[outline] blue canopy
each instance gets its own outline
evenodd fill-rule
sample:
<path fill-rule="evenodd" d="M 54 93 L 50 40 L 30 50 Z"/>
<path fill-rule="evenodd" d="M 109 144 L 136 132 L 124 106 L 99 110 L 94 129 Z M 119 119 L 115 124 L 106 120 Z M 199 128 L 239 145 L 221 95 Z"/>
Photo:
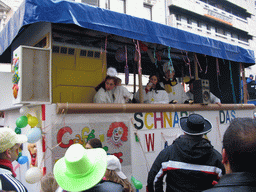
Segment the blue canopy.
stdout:
<path fill-rule="evenodd" d="M 195 34 L 171 27 L 166 25 L 124 14 L 115 12 L 105 9 L 71 1 L 59 0 L 25 0 L 7 24 L 0 34 L 0 56 L 8 48 L 23 26 L 39 22 L 63 23 L 68 24 L 74 24 L 81 27 L 103 32 L 129 38 L 146 42 L 160 44 L 191 52 L 199 53 L 236 62 L 251 63 L 255 64 L 254 53 L 252 50 L 247 49 Z"/>

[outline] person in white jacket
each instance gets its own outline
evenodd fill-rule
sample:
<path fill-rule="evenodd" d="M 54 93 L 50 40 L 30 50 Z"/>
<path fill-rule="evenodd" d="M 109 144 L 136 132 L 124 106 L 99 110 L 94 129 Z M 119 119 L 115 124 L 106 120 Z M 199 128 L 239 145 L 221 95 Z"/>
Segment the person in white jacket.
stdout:
<path fill-rule="evenodd" d="M 157 104 L 157 103 L 168 104 L 169 102 L 169 98 L 167 93 L 164 88 L 160 86 L 159 82 L 159 78 L 156 74 L 149 76 L 149 81 L 147 85 L 144 87 L 143 88 L 143 101 L 144 103 L 148 103 Z M 139 89 L 135 94 L 134 99 L 135 97 L 136 102 L 140 103 L 139 102 Z"/>
<path fill-rule="evenodd" d="M 97 92 L 94 97 L 93 102 L 96 103 L 114 103 L 114 89 L 116 86 L 117 82 L 116 77 L 111 76 L 107 76 L 105 79 L 105 81 L 100 84 L 100 85 L 95 88 Z"/>
<path fill-rule="evenodd" d="M 168 94 L 170 102 L 171 103 L 173 104 L 178 103 L 183 103 L 187 100 L 189 99 L 184 90 L 184 88 L 181 83 L 177 82 L 177 80 L 175 77 L 175 71 L 173 67 L 174 66 L 171 66 L 169 62 L 166 62 L 163 67 L 164 77 L 162 82 L 160 82 L 160 85 L 165 89 Z"/>
<path fill-rule="evenodd" d="M 117 85 L 114 90 L 114 94 L 115 100 L 114 98 L 114 103 L 128 103 L 129 99 L 130 101 L 131 94 L 128 90 L 128 89 L 121 85 L 121 79 L 117 77 Z"/>

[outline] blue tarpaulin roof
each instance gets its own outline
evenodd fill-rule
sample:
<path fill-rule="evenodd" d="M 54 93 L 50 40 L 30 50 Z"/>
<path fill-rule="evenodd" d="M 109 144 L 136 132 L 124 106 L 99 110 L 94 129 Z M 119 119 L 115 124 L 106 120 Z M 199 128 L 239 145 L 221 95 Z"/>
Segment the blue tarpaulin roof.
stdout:
<path fill-rule="evenodd" d="M 109 10 L 80 3 L 62 0 L 25 0 L 7 24 L 0 34 L 0 56 L 8 48 L 23 26 L 39 22 L 63 23 L 70 24 L 75 24 L 81 27 L 116 35 L 146 42 L 160 44 L 191 52 L 199 53 L 215 57 L 238 62 L 249 63 L 255 63 L 254 54 L 252 50 L 247 49 L 195 34 L 171 27 L 166 25 L 124 14 L 115 12 Z"/>

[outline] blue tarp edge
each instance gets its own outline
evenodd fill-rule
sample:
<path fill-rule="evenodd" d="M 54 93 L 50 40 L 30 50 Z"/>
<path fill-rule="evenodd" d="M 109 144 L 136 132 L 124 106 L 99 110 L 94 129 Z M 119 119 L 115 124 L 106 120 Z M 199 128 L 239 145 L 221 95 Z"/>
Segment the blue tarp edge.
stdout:
<path fill-rule="evenodd" d="M 254 53 L 252 50 L 226 43 L 206 37 L 188 32 L 162 24 L 128 15 L 80 3 L 62 0 L 25 0 L 18 9 L 0 34 L 0 55 L 9 47 L 19 31 L 23 26 L 39 22 L 63 23 L 70 24 L 75 24 L 81 27 L 103 32 L 142 41 L 152 43 L 156 43 L 186 51 L 198 53 L 237 62 L 250 63 L 255 63 Z"/>

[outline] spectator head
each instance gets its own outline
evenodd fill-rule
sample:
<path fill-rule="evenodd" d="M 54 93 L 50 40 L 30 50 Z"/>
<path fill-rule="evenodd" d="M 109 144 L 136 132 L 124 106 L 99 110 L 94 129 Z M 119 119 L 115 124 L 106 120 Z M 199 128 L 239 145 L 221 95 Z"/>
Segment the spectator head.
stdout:
<path fill-rule="evenodd" d="M 102 148 L 102 144 L 100 140 L 96 138 L 92 138 L 94 139 L 90 139 L 85 146 L 86 149 L 98 148 Z"/>
<path fill-rule="evenodd" d="M 54 176 L 59 186 L 63 189 L 67 191 L 82 191 L 87 190 L 93 187 L 101 181 L 106 171 L 107 163 L 107 155 L 104 149 L 100 148 L 94 149 L 86 149 L 80 144 L 77 143 L 70 146 L 67 150 L 64 156 L 55 163 L 53 170 Z"/>
<path fill-rule="evenodd" d="M 211 131 L 212 127 L 211 123 L 207 120 L 202 117 L 201 115 L 197 114 L 191 114 L 187 117 L 181 117 L 180 120 L 180 124 L 181 128 L 186 134 L 196 136 L 201 135 L 201 136 Z"/>
<path fill-rule="evenodd" d="M 256 173 L 256 169 L 255 165 L 256 159 L 256 120 L 251 118 L 234 118 L 231 122 L 224 134 L 223 141 L 223 153 L 222 151 L 223 159 L 223 163 L 226 169 L 230 167 L 230 170 L 226 170 L 227 173 L 236 172 L 251 172 Z"/>
<path fill-rule="evenodd" d="M 112 155 L 108 155 L 107 158 L 107 170 L 110 170 L 110 172 L 113 171 L 122 179 L 127 179 L 127 178 L 121 170 L 121 165 L 120 161 L 116 156 Z M 108 177 L 108 175 L 105 176 Z"/>
<path fill-rule="evenodd" d="M 169 79 L 173 79 L 175 75 L 175 71 L 173 66 L 171 65 L 169 61 L 167 62 L 165 62 L 163 66 L 163 70 L 165 77 L 165 78 Z"/>
<path fill-rule="evenodd" d="M 122 80 L 118 77 L 116 77 L 117 81 L 117 86 L 121 86 Z"/>
<path fill-rule="evenodd" d="M 157 83 L 159 83 L 159 76 L 157 74 L 153 74 L 149 76 L 149 82 L 152 83 L 154 88 L 156 87 Z"/>
<path fill-rule="evenodd" d="M 10 128 L 0 128 L 0 158 L 7 159 L 11 161 L 13 161 L 17 159 L 18 158 L 19 148 L 21 144 L 27 142 L 28 139 L 26 135 L 17 134 Z"/>
<path fill-rule="evenodd" d="M 113 90 L 117 84 L 117 80 L 116 77 L 111 76 L 107 76 L 105 80 L 105 90 L 108 91 Z"/>
<path fill-rule="evenodd" d="M 55 179 L 53 174 L 51 173 L 49 173 L 42 177 L 41 182 L 41 192 L 55 192 L 58 188 L 59 187 Z"/>

